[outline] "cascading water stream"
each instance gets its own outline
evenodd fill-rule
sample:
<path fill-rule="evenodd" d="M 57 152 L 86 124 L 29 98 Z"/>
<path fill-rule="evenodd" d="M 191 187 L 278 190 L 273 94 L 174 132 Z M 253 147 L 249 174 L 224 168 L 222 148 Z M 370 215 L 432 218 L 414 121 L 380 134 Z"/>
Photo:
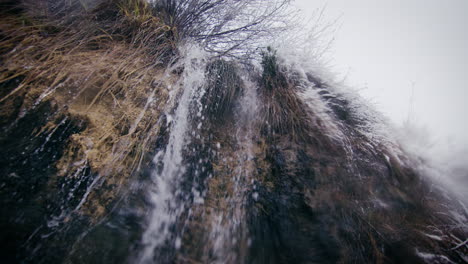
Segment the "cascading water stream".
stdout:
<path fill-rule="evenodd" d="M 161 171 L 156 170 L 152 172 L 152 176 L 153 185 L 149 187 L 148 195 L 152 208 L 147 219 L 148 224 L 142 238 L 143 249 L 139 258 L 139 263 L 152 263 L 154 258 L 154 253 L 156 248 L 164 243 L 173 243 L 173 246 L 179 247 L 180 239 L 173 237 L 170 229 L 185 208 L 184 201 L 177 198 L 182 194 L 178 186 L 185 171 L 185 166 L 183 158 L 183 152 L 188 142 L 187 136 L 191 116 L 190 107 L 195 101 L 200 99 L 203 95 L 203 84 L 205 79 L 206 55 L 199 49 L 191 45 L 184 49 L 186 53 L 183 57 L 182 61 L 178 67 L 184 67 L 183 76 L 177 85 L 182 93 L 177 103 L 177 107 L 171 122 L 170 134 L 168 143 L 164 152 L 157 153 L 153 161 L 156 164 L 161 163 L 163 167 Z M 174 95 L 177 96 L 177 90 Z"/>
<path fill-rule="evenodd" d="M 152 209 L 147 219 L 147 225 L 142 238 L 143 249 L 138 257 L 138 263 L 151 263 L 161 258 L 158 251 L 159 247 L 166 247 L 178 250 L 182 247 L 182 236 L 185 227 L 175 231 L 175 226 L 184 212 L 188 210 L 189 218 L 192 213 L 191 201 L 197 204 L 203 203 L 203 194 L 197 190 L 197 182 L 194 178 L 191 183 L 191 190 L 181 188 L 182 182 L 195 175 L 189 175 L 187 170 L 191 165 L 184 158 L 186 154 L 197 151 L 190 146 L 190 138 L 204 136 L 197 133 L 206 120 L 203 110 L 208 107 L 202 99 L 206 92 L 206 66 L 207 60 L 204 53 L 191 47 L 177 67 L 184 66 L 184 74 L 177 85 L 181 91 L 173 90 L 173 97 L 180 95 L 173 115 L 168 118 L 171 126 L 169 138 L 166 148 L 156 154 L 153 161 L 159 170 L 155 169 L 152 174 L 153 185 L 149 187 L 148 195 Z M 210 222 L 209 241 L 203 248 L 207 255 L 212 255 L 214 263 L 243 263 L 250 240 L 246 223 L 247 214 L 246 209 L 248 200 L 258 198 L 253 177 L 255 171 L 253 141 L 256 134 L 258 111 L 257 85 L 246 77 L 238 80 L 244 88 L 242 95 L 235 104 L 234 126 L 235 132 L 232 137 L 235 142 L 234 147 L 235 151 L 230 159 L 235 164 L 232 173 L 228 177 L 232 190 L 225 198 L 226 208 L 215 211 L 214 215 L 207 218 Z M 217 142 L 215 151 L 221 160 L 226 160 L 223 156 L 227 154 L 223 152 L 223 145 Z M 188 222 L 184 222 L 181 226 L 186 226 Z M 218 79 L 222 76 L 211 76 Z M 191 127 L 197 128 L 192 132 Z M 198 163 L 202 160 L 197 158 Z M 193 173 L 198 174 L 196 169 Z"/>

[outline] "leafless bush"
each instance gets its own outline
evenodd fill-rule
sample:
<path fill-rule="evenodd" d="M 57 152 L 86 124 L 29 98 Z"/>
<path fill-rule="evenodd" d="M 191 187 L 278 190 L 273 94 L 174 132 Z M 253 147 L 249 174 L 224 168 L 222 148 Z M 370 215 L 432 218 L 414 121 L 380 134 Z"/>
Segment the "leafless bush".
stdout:
<path fill-rule="evenodd" d="M 201 43 L 207 50 L 222 56 L 243 57 L 249 54 L 268 40 L 274 38 L 287 27 L 287 22 L 290 18 L 288 5 L 289 7 L 290 0 L 153 0 L 151 3 L 158 16 L 163 18 L 165 23 L 176 29 L 178 37 L 182 39 L 187 38 L 192 38 Z"/>

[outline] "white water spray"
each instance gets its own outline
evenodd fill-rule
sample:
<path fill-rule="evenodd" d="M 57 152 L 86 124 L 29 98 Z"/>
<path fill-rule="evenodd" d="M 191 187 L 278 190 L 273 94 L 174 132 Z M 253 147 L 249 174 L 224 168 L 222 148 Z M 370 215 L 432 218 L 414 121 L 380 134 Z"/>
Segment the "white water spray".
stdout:
<path fill-rule="evenodd" d="M 180 191 L 179 184 L 185 171 L 182 153 L 188 142 L 187 136 L 190 120 L 190 105 L 195 101 L 200 99 L 203 94 L 203 86 L 205 78 L 206 58 L 206 54 L 198 48 L 193 46 L 188 46 L 182 50 L 185 54 L 178 67 L 184 67 L 183 75 L 176 86 L 182 94 L 178 100 L 177 108 L 172 118 L 169 140 L 165 151 L 157 154 L 152 162 L 157 163 L 162 163 L 164 168 L 159 172 L 155 170 L 152 174 L 153 185 L 149 188 L 148 195 L 150 201 L 153 207 L 148 217 L 148 225 L 143 235 L 142 241 L 143 249 L 139 258 L 140 263 L 153 263 L 155 249 L 159 246 L 166 242 L 178 244 L 178 239 L 174 239 L 171 235 L 170 229 L 184 210 L 185 204 L 176 199 Z M 179 92 L 178 90 L 173 93 L 173 96 L 177 96 Z"/>

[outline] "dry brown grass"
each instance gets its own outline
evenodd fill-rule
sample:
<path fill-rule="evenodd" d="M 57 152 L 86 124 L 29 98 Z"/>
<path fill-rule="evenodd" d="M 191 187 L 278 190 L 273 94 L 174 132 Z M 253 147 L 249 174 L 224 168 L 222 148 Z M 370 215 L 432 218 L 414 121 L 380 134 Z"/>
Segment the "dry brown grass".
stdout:
<path fill-rule="evenodd" d="M 2 112 L 13 114 L 11 101 L 21 98 L 21 112 L 32 111 L 43 102 L 52 101 L 59 106 L 58 112 L 70 114 L 86 121 L 87 125 L 86 129 L 70 138 L 71 143 L 61 160 L 56 164 L 60 176 L 66 177 L 79 167 L 71 165 L 79 161 L 85 160 L 93 172 L 105 177 L 106 184 L 116 187 L 105 196 L 114 196 L 133 172 L 139 168 L 159 132 L 158 120 L 167 101 L 167 82 L 175 81 L 177 76 L 163 78 L 168 60 L 174 58 L 176 41 L 170 28 L 153 16 L 145 1 L 134 0 L 104 1 L 93 9 L 79 1 L 60 1 L 57 7 L 47 1 L 42 1 L 38 8 L 30 10 L 29 1 L 24 1 L 20 12 L 3 9 L 0 19 L 0 84 L 20 77 L 21 81 L 14 89 L 1 91 L 0 106 Z M 94 205 L 83 208 L 98 219 L 106 210 L 90 207 L 106 207 L 100 202 L 111 200 L 103 197 L 94 197 L 92 192 L 89 201 L 94 201 Z M 60 11 L 48 16 L 51 8 L 59 8 L 76 15 L 71 19 L 60 17 Z M 53 127 L 37 129 L 40 131 L 53 130 Z"/>

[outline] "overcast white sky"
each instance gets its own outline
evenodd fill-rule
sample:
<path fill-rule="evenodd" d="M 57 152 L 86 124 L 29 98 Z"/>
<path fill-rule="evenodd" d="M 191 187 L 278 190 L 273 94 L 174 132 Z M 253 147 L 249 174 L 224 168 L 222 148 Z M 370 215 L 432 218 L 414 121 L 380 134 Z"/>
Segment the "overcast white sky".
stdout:
<path fill-rule="evenodd" d="M 407 118 L 411 108 L 412 117 L 428 127 L 430 131 L 438 140 L 443 141 L 449 138 L 468 147 L 468 91 L 468 0 L 302 0 L 296 0 L 296 5 L 307 14 L 326 5 L 325 19 L 331 21 L 339 17 L 341 26 L 335 35 L 336 39 L 332 50 L 334 69 L 344 73 L 349 71 L 348 84 L 357 87 L 368 87 L 360 92 L 365 96 L 372 99 L 378 109 L 400 125 Z"/>

